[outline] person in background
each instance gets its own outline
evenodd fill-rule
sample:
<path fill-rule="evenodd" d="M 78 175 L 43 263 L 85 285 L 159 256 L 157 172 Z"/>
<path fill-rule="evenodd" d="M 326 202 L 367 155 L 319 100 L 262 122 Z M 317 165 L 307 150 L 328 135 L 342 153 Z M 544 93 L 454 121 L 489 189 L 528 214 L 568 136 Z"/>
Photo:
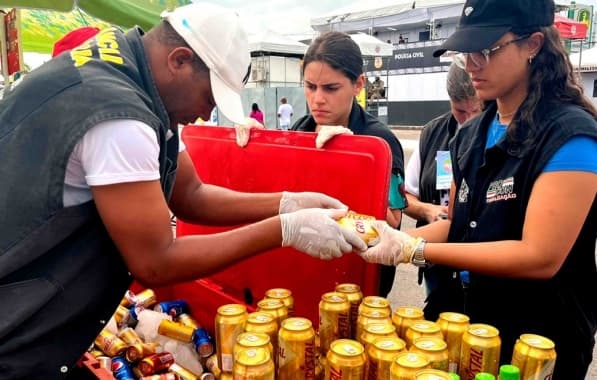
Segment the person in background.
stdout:
<path fill-rule="evenodd" d="M 293 108 L 287 101 L 287 97 L 282 97 L 280 100 L 280 105 L 278 109 L 277 115 L 279 120 L 279 126 L 281 130 L 285 131 L 289 129 L 291 123 L 291 119 L 293 115 Z"/>
<path fill-rule="evenodd" d="M 259 123 L 263 125 L 264 123 L 264 118 L 263 113 L 259 108 L 258 104 L 253 102 L 251 111 L 249 117 L 254 119 L 258 121 Z"/>
<path fill-rule="evenodd" d="M 0 221 L 0 300 L 10 307 L 0 308 L 0 378 L 5 379 L 80 379 L 74 365 L 111 316 L 133 279 L 150 287 L 197 279 L 257 254 L 279 246 L 289 246 L 317 258 L 330 259 L 366 247 L 356 234 L 340 227 L 335 219 L 344 215 L 348 208 L 336 199 L 317 193 L 242 193 L 201 182 L 178 135 L 178 125 L 208 118 L 215 105 L 233 122 L 246 123 L 240 95 L 249 72 L 250 54 L 247 37 L 237 13 L 213 4 L 193 3 L 164 14 L 164 19 L 145 34 L 137 27 L 125 33 L 111 27 L 66 54 L 60 54 L 29 74 L 0 101 L 0 149 L 2 153 L 0 202 L 3 206 Z M 173 238 L 170 222 L 170 212 L 186 222 L 213 225 L 245 225 L 227 232 Z"/>
<path fill-rule="evenodd" d="M 401 225 L 402 209 L 406 207 L 403 184 L 404 172 L 404 156 L 402 146 L 392 131 L 384 124 L 357 104 L 355 97 L 365 85 L 366 80 L 363 74 L 363 61 L 361 52 L 358 46 L 347 34 L 339 32 L 328 32 L 321 35 L 311 43 L 303 59 L 303 73 L 305 94 L 310 113 L 298 119 L 292 127 L 292 131 L 305 131 L 322 133 L 326 126 L 342 126 L 341 130 L 359 135 L 368 135 L 380 137 L 388 143 L 392 153 L 392 170 L 387 217 L 388 222 L 396 229 Z M 382 266 L 379 294 L 386 297 L 394 283 L 395 267 Z"/>
<path fill-rule="evenodd" d="M 455 32 L 442 45 L 436 56 L 448 50 L 461 53 L 454 58 L 469 73 L 479 99 L 489 102 L 482 114 L 458 130 L 450 145 L 453 179 L 450 195 L 448 218 L 405 233 L 389 228 L 380 222 L 375 225 L 381 235 L 381 243 L 362 254 L 367 261 L 388 264 L 410 263 L 422 267 L 433 263 L 439 284 L 428 294 L 425 318 L 434 321 L 442 311 L 465 312 L 473 321 L 492 325 L 500 331 L 501 343 L 501 363 L 510 363 L 515 341 L 523 333 L 538 334 L 554 341 L 557 358 L 552 380 L 584 380 L 591 360 L 597 329 L 597 270 L 595 260 L 597 221 L 597 111 L 583 93 L 554 22 L 555 5 L 553 0 L 467 0 Z M 464 287 L 459 274 L 468 270 L 469 278 Z"/>
<path fill-rule="evenodd" d="M 449 152 L 449 143 L 459 128 L 466 122 L 481 112 L 482 104 L 477 96 L 470 77 L 467 72 L 456 64 L 452 62 L 447 75 L 447 91 L 450 103 L 450 111 L 432 120 L 424 126 L 420 136 L 419 143 L 411 156 L 406 168 L 405 188 L 408 205 L 404 212 L 411 217 L 417 220 L 417 227 L 425 225 L 447 217 L 448 213 L 449 191 L 452 179 Z M 419 284 L 424 277 L 427 293 L 434 287 L 433 274 L 433 266 L 419 270 Z"/>
<path fill-rule="evenodd" d="M 385 94 L 386 90 L 385 88 L 385 84 L 383 80 L 381 80 L 379 76 L 376 76 L 372 84 L 372 88 L 371 99 L 380 99 L 385 98 Z"/>

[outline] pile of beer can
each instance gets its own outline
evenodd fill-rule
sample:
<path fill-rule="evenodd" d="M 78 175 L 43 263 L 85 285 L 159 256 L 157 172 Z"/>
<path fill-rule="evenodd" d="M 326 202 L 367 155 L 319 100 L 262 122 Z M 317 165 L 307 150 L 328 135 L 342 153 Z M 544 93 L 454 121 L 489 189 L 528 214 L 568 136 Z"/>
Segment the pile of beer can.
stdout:
<path fill-rule="evenodd" d="M 489 324 L 471 323 L 467 315 L 443 311 L 436 322 L 425 320 L 422 309 L 415 307 L 398 307 L 394 311 L 386 297 L 364 296 L 357 284 L 338 284 L 334 290 L 322 295 L 319 304 L 319 321 L 315 327 L 309 319 L 294 315 L 294 300 L 290 289 L 276 288 L 268 290 L 257 304 L 256 312 L 249 312 L 244 304 L 228 304 L 218 307 L 215 319 L 215 342 L 191 316 L 185 301 L 157 302 L 151 289 L 135 295 L 127 294 L 114 316 L 120 329 L 117 335 L 105 330 L 96 339 L 93 353 L 103 365 L 112 371 L 116 379 L 195 380 L 215 379 L 222 380 L 489 380 L 530 380 L 550 378 L 555 365 L 556 355 L 554 343 L 546 337 L 523 333 L 515 345 L 510 365 L 499 366 L 501 343 L 498 330 Z M 200 370 L 193 371 L 180 365 L 172 353 L 162 351 L 156 342 L 143 342 L 132 329 L 139 310 L 153 306 L 154 310 L 164 312 L 173 318 L 160 321 L 159 334 L 193 345 Z"/>
<path fill-rule="evenodd" d="M 128 291 L 118 307 L 113 317 L 116 327 L 106 328 L 99 333 L 90 349 L 90 353 L 98 360 L 99 366 L 112 374 L 116 380 L 216 380 L 215 375 L 203 370 L 208 358 L 213 355 L 215 347 L 213 340 L 207 331 L 199 325 L 190 314 L 189 305 L 183 300 L 166 301 L 158 303 L 154 292 L 149 288 L 137 294 Z M 165 314 L 163 319 L 158 319 L 157 334 L 165 338 L 161 341 L 169 339 L 173 340 L 184 347 L 189 346 L 193 355 L 191 359 L 192 370 L 178 363 L 176 352 L 166 352 L 160 343 L 144 341 L 134 329 L 139 315 L 146 310 Z"/>

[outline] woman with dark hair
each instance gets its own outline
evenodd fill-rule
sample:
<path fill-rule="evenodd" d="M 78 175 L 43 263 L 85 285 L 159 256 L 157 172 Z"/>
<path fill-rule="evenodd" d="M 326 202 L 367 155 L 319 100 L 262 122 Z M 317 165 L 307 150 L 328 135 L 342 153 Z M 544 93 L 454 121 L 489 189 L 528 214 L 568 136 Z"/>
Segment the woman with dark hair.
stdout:
<path fill-rule="evenodd" d="M 382 237 L 380 243 L 362 254 L 367 261 L 389 264 L 411 263 L 421 267 L 433 263 L 441 283 L 427 297 L 425 317 L 434 320 L 440 311 L 459 311 L 468 314 L 472 321 L 488 323 L 498 328 L 502 341 L 500 362 L 510 363 L 515 341 L 523 333 L 537 334 L 553 340 L 557 354 L 553 380 L 584 380 L 591 359 L 597 325 L 597 272 L 595 260 L 597 225 L 597 111 L 583 95 L 559 35 L 553 24 L 555 8 L 554 0 L 467 0 L 456 32 L 435 53 L 442 54 L 447 50 L 459 52 L 454 58 L 470 75 L 477 94 L 482 100 L 491 102 L 482 114 L 457 132 L 450 145 L 453 176 L 448 218 L 405 233 L 388 228 L 381 222 L 376 225 Z M 459 278 L 462 271 L 468 271 L 469 279 Z M 549 378 L 550 367 L 546 367 L 542 378 Z"/>
<path fill-rule="evenodd" d="M 264 117 L 262 112 L 259 108 L 258 104 L 257 103 L 253 103 L 252 105 L 252 109 L 249 115 L 249 117 L 254 119 L 256 120 L 263 125 L 264 125 Z"/>
<path fill-rule="evenodd" d="M 403 188 L 404 168 L 403 150 L 397 138 L 387 126 L 359 106 L 355 99 L 365 84 L 366 79 L 363 74 L 363 58 L 359 47 L 347 34 L 339 32 L 328 32 L 321 35 L 312 42 L 303 59 L 304 92 L 311 113 L 297 120 L 291 129 L 295 131 L 304 131 L 319 132 L 323 126 L 343 126 L 356 135 L 370 135 L 379 137 L 387 141 L 392 152 L 392 171 L 387 220 L 394 228 L 399 227 L 401 220 L 401 210 L 407 206 Z M 392 287 L 395 273 L 395 267 L 382 267 L 379 294 L 386 297 Z"/>

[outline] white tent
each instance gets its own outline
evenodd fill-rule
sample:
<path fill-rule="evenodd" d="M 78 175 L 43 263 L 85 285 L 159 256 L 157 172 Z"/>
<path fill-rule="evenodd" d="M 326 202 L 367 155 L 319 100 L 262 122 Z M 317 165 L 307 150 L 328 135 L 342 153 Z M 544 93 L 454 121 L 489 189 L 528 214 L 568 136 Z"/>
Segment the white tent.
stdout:
<path fill-rule="evenodd" d="M 260 52 L 275 53 L 290 54 L 303 55 L 307 49 L 308 45 L 276 33 L 270 30 L 269 30 L 256 34 L 249 35 L 249 47 L 251 52 Z"/>
<path fill-rule="evenodd" d="M 356 42 L 360 49 L 363 56 L 392 56 L 394 48 L 393 45 L 382 41 L 370 35 L 362 33 L 355 34 L 351 34 L 350 37 Z"/>

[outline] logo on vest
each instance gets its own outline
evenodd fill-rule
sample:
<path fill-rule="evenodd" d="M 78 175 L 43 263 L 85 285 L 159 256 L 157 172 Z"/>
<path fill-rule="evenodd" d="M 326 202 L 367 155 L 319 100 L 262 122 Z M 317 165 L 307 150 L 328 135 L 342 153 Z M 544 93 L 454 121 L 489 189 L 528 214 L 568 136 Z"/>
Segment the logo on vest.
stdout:
<path fill-rule="evenodd" d="M 461 203 L 466 203 L 468 200 L 469 188 L 464 178 L 461 183 L 460 188 L 458 192 L 458 202 Z"/>
<path fill-rule="evenodd" d="M 498 201 L 513 199 L 517 199 L 517 195 L 514 191 L 514 180 L 513 176 L 508 178 L 494 181 L 489 185 L 486 195 L 486 203 L 492 203 Z"/>

